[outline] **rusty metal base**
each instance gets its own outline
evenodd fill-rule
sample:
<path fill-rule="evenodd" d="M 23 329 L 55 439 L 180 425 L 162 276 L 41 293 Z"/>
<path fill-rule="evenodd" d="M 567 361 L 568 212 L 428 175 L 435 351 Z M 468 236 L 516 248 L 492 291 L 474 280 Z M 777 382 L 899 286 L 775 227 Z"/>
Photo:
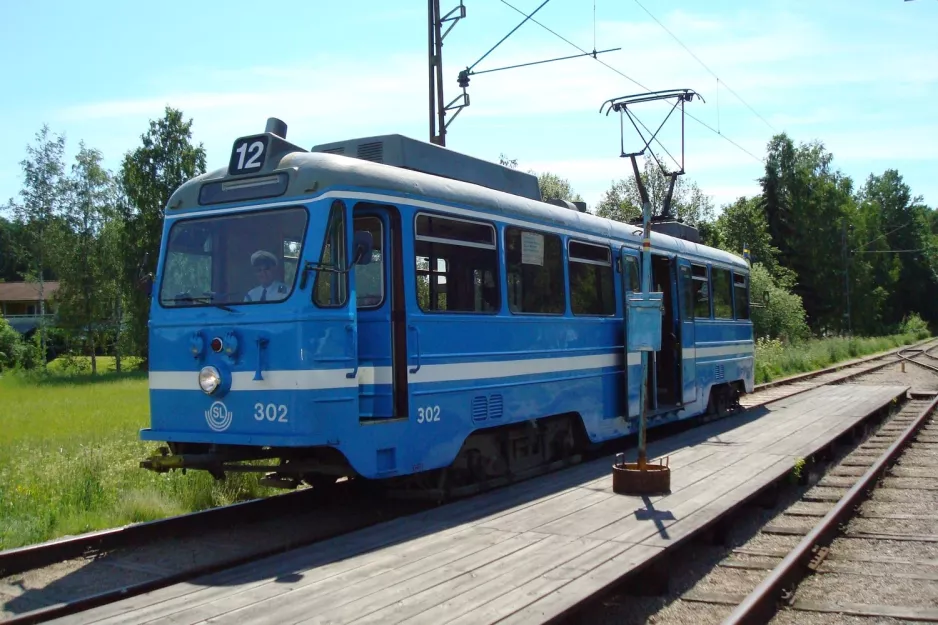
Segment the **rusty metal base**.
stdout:
<path fill-rule="evenodd" d="M 622 463 L 613 465 L 613 491 L 620 494 L 642 495 L 647 494 L 662 494 L 670 492 L 670 467 L 660 464 L 646 463 L 644 470 L 640 470 L 638 463 Z"/>

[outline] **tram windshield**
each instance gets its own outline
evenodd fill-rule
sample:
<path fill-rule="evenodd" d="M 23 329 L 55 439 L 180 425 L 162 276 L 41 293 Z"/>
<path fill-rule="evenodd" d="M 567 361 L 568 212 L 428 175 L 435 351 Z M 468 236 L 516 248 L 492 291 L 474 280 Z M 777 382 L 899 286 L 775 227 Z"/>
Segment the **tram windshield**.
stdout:
<path fill-rule="evenodd" d="M 177 221 L 169 231 L 159 302 L 166 307 L 184 307 L 275 303 L 288 297 L 294 288 L 309 215 L 305 208 L 296 207 L 258 212 Z"/>

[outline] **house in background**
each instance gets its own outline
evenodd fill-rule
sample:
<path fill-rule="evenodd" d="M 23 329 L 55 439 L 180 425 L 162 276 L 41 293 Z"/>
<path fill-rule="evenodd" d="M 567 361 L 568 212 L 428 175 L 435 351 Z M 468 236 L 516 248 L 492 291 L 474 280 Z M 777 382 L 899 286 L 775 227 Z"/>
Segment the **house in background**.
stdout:
<path fill-rule="evenodd" d="M 43 309 L 39 294 L 39 284 L 23 282 L 0 283 L 0 315 L 7 320 L 14 329 L 24 335 L 28 335 L 39 326 Z M 51 301 L 59 287 L 59 282 L 53 281 L 44 282 L 43 295 L 46 324 L 51 324 L 54 320 L 54 303 Z"/>

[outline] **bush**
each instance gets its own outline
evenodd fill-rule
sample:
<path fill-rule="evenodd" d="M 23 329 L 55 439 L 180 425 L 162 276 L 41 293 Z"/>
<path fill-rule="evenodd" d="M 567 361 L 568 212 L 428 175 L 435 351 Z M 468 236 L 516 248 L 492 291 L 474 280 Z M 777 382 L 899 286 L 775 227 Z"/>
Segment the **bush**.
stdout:
<path fill-rule="evenodd" d="M 24 346 L 22 336 L 10 326 L 6 319 L 0 317 L 0 371 L 16 367 L 23 357 Z"/>
<path fill-rule="evenodd" d="M 917 340 L 922 340 L 930 336 L 928 324 L 916 313 L 914 312 L 903 319 L 900 325 L 899 333 L 905 335 L 914 335 Z"/>
<path fill-rule="evenodd" d="M 755 336 L 773 339 L 779 339 L 788 344 L 809 337 L 809 329 L 805 319 L 806 315 L 801 298 L 787 289 L 788 285 L 779 283 L 761 263 L 754 263 L 751 268 L 750 277 L 750 296 L 752 303 L 761 305 L 753 306 L 751 312 Z"/>

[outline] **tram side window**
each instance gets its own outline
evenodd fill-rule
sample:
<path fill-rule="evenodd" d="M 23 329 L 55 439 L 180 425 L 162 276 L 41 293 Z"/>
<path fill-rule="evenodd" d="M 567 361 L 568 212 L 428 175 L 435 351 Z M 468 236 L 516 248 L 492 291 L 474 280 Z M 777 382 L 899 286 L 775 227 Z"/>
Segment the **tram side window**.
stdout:
<path fill-rule="evenodd" d="M 562 244 L 560 236 L 540 233 L 510 227 L 505 230 L 509 309 L 515 313 L 530 313 L 563 314 L 565 310 L 565 289 L 562 256 Z"/>
<path fill-rule="evenodd" d="M 625 261 L 626 285 L 626 290 L 632 292 L 641 292 L 641 287 L 638 258 L 622 255 Z"/>
<path fill-rule="evenodd" d="M 355 269 L 357 307 L 364 308 L 380 306 L 384 299 L 384 284 L 385 280 L 383 246 L 383 225 L 380 218 L 373 216 L 362 216 L 354 218 L 354 232 L 367 231 L 371 233 L 373 241 L 373 248 L 371 262 L 365 265 L 357 265 Z"/>
<path fill-rule="evenodd" d="M 734 273 L 733 275 L 734 281 L 735 309 L 737 319 L 750 319 L 750 314 L 748 292 L 748 280 L 746 276 Z"/>
<path fill-rule="evenodd" d="M 323 266 L 344 270 L 347 262 L 345 222 L 345 205 L 340 201 L 336 201 L 332 205 L 319 263 Z M 344 306 L 347 300 L 347 274 L 328 271 L 318 271 L 313 290 L 314 303 L 321 307 L 339 307 Z"/>
<path fill-rule="evenodd" d="M 498 258 L 495 228 L 490 224 L 423 214 L 419 214 L 416 219 L 415 246 L 416 256 L 415 263 L 418 305 L 424 312 L 460 312 L 491 313 L 500 310 L 500 291 L 498 281 Z"/>
<path fill-rule="evenodd" d="M 700 265 L 692 265 L 694 314 L 695 318 L 711 318 L 710 303 L 710 296 L 707 267 Z"/>
<path fill-rule="evenodd" d="M 694 315 L 694 301 L 695 283 L 692 276 L 690 267 L 683 265 L 679 265 L 680 277 L 680 290 L 681 296 L 680 300 L 681 310 L 681 320 L 692 320 Z"/>
<path fill-rule="evenodd" d="M 733 290 L 730 271 L 714 267 L 712 269 L 713 285 L 714 317 L 721 319 L 733 319 Z"/>
<path fill-rule="evenodd" d="M 571 299 L 571 309 L 574 314 L 587 315 L 614 315 L 616 310 L 611 255 L 611 249 L 607 247 L 574 241 L 570 241 L 568 252 L 568 264 Z"/>

